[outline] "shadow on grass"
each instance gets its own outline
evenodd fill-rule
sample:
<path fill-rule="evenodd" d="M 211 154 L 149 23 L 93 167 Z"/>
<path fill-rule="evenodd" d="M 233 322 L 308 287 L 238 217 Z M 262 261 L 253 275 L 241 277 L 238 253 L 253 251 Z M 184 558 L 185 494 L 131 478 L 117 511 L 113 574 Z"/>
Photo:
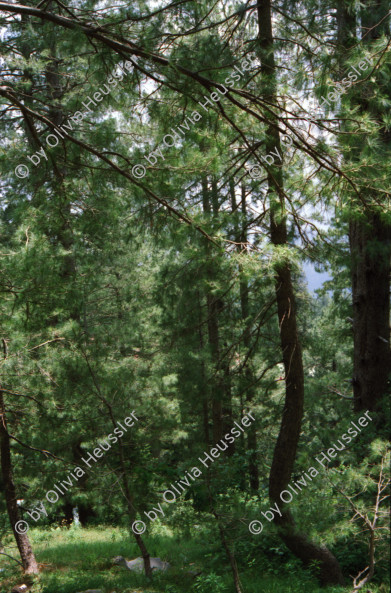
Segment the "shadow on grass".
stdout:
<path fill-rule="evenodd" d="M 31 529 L 31 540 L 42 571 L 29 593 L 74 593 L 91 589 L 100 589 L 107 593 L 233 593 L 232 575 L 220 548 L 207 538 L 190 538 L 180 541 L 175 537 L 160 535 L 144 538 L 151 555 L 170 562 L 172 568 L 166 573 L 155 573 L 151 584 L 145 576 L 112 564 L 113 557 L 120 555 L 129 560 L 140 556 L 139 549 L 126 530 L 110 527 L 88 528 L 74 530 L 61 528 L 52 530 Z M 315 579 L 301 569 L 292 566 L 290 571 L 286 565 L 273 566 L 260 556 L 257 565 L 239 568 L 245 593 L 319 593 L 320 589 Z M 9 593 L 13 585 L 28 582 L 9 560 L 0 592 Z M 196 581 L 186 570 L 197 567 L 203 571 L 195 587 Z M 321 593 L 347 593 L 351 588 L 323 588 Z M 211 589 L 209 580 L 215 571 L 216 586 Z M 385 593 L 384 589 L 371 586 L 372 593 Z"/>
<path fill-rule="evenodd" d="M 151 556 L 157 556 L 170 562 L 172 569 L 167 573 L 155 573 L 151 582 L 146 579 L 145 575 L 129 571 L 123 567 L 113 565 L 112 560 L 115 556 L 123 556 L 127 559 L 132 559 L 141 555 L 139 549 L 126 530 L 110 527 L 104 528 L 95 528 L 72 530 L 63 528 L 52 530 L 32 530 L 31 539 L 42 571 L 31 593 L 74 593 L 88 589 L 101 589 L 106 593 L 124 593 L 172 591 L 174 593 L 191 590 L 195 580 L 177 564 L 184 564 L 185 554 L 178 554 L 178 542 L 170 536 L 146 538 L 146 544 Z"/>

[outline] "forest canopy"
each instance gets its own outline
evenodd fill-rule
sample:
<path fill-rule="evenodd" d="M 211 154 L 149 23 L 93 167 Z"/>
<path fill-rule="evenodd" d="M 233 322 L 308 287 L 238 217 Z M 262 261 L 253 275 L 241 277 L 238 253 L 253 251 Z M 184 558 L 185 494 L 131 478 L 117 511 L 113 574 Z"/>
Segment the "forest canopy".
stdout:
<path fill-rule="evenodd" d="M 116 2 L 33 0 L 27 3 L 0 2 L 0 242 L 0 339 L 0 593 L 152 592 L 157 593 L 253 593 L 338 591 L 384 593 L 389 590 L 390 385 L 391 125 L 391 12 L 388 0 L 237 0 L 216 1 L 192 0 Z"/>

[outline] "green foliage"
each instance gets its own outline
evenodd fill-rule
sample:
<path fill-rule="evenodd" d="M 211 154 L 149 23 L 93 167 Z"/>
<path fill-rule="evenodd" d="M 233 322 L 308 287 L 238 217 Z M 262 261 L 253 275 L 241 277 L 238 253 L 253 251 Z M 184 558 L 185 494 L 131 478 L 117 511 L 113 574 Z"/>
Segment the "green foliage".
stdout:
<path fill-rule="evenodd" d="M 276 272 L 289 269 L 294 283 L 305 380 L 305 409 L 293 477 L 299 476 L 349 426 L 352 414 L 354 334 L 352 323 L 351 279 L 354 260 L 348 240 L 353 225 L 360 223 L 369 237 L 367 251 L 374 261 L 387 257 L 390 239 L 375 237 L 376 221 L 390 223 L 390 54 L 385 36 L 389 22 L 385 18 L 377 35 L 350 44 L 344 57 L 344 69 L 356 65 L 364 55 L 378 56 L 377 68 L 347 91 L 334 107 L 319 110 L 319 102 L 341 74 L 339 16 L 334 2 L 283 2 L 272 8 L 278 102 L 273 106 L 265 95 L 271 78 L 263 66 L 235 81 L 235 90 L 205 111 L 198 103 L 238 67 L 249 49 L 265 59 L 256 6 L 240 2 L 174 2 L 163 7 L 144 0 L 117 6 L 81 0 L 71 10 L 126 43 L 136 66 L 72 132 L 78 143 L 66 138 L 50 150 L 44 141 L 53 123 L 64 125 L 87 97 L 96 92 L 124 56 L 76 28 L 70 30 L 35 16 L 1 16 L 2 89 L 9 87 L 30 115 L 1 93 L 0 183 L 2 388 L 4 395 L 16 488 L 24 514 L 73 468 L 133 409 L 140 420 L 57 502 L 29 533 L 39 560 L 48 567 L 34 586 L 33 593 L 69 593 L 91 587 L 127 592 L 146 587 L 171 593 L 232 592 L 232 575 L 213 512 L 214 508 L 235 556 L 246 593 L 318 592 L 313 570 L 307 572 L 282 544 L 274 524 L 268 524 L 260 537 L 250 536 L 247 523 L 268 507 L 268 479 L 281 422 L 286 381 L 276 300 Z M 361 514 L 372 520 L 380 458 L 386 449 L 387 429 L 376 416 L 374 423 L 289 505 L 299 530 L 334 552 L 347 576 L 364 569 L 368 538 L 343 494 L 353 499 Z M 194 466 L 216 440 L 216 409 L 220 403 L 223 433 L 250 408 L 255 417 L 256 442 L 245 433 L 171 505 L 164 503 L 165 518 L 148 523 L 145 537 L 149 554 L 169 559 L 175 575 L 155 575 L 154 584 L 110 564 L 110 557 L 141 555 L 129 526 L 162 500 L 162 492 Z M 262 178 L 251 179 L 249 165 L 262 162 L 271 126 L 294 137 L 294 148 L 284 152 L 279 191 L 271 190 L 274 171 L 262 166 Z M 380 519 L 374 589 L 387 581 L 387 524 Z M 316 296 L 308 292 L 301 267 L 308 260 L 331 276 Z M 162 139 L 196 110 L 203 115 L 168 148 Z M 0 496 L 0 541 L 15 556 L 5 502 Z M 64 528 L 65 514 L 76 504 L 84 511 L 89 529 Z M 364 3 L 342 2 L 351 17 L 365 18 Z M 7 590 L 17 581 L 18 571 L 3 557 Z M 43 143 L 48 158 L 35 167 L 28 159 Z M 129 175 L 135 163 L 145 163 L 146 177 L 136 182 Z M 253 455 L 261 484 L 258 493 L 249 485 Z M 18 163 L 29 163 L 29 178 L 17 178 L 13 171 Z M 183 572 L 194 563 L 203 571 L 195 582 Z M 272 241 L 272 231 L 286 223 L 287 235 Z M 159 147 L 164 153 L 152 164 L 144 158 Z M 69 8 L 56 4 L 52 11 L 73 18 Z M 383 400 L 378 407 L 384 415 L 390 404 Z"/>
<path fill-rule="evenodd" d="M 193 586 L 193 590 L 197 593 L 208 593 L 212 590 L 218 593 L 225 593 L 227 590 L 224 584 L 223 579 L 216 574 L 212 572 L 207 575 L 197 577 L 195 584 Z"/>

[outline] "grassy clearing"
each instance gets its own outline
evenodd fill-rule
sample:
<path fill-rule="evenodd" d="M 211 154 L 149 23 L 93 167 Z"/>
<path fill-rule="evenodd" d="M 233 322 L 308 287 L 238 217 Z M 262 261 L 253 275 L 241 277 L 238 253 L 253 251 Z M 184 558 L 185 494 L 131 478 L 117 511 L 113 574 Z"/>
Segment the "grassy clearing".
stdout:
<path fill-rule="evenodd" d="M 74 593 L 94 588 L 102 589 L 106 593 L 202 593 L 233 593 L 232 579 L 228 569 L 213 551 L 213 545 L 206 541 L 201 541 L 190 538 L 181 540 L 167 533 L 146 540 L 150 553 L 170 562 L 172 569 L 166 574 L 155 574 L 153 584 L 148 583 L 144 576 L 128 571 L 124 567 L 113 566 L 111 561 L 114 556 L 121 555 L 128 559 L 139 556 L 138 548 L 125 531 L 119 528 L 102 527 L 83 529 L 33 529 L 29 532 L 38 561 L 42 569 L 40 576 L 36 580 L 31 591 L 35 593 Z M 319 593 L 319 585 L 304 571 L 290 571 L 283 566 L 273 575 L 254 566 L 240 572 L 245 593 Z M 0 567 L 5 569 L 1 574 L 1 584 L 0 593 L 9 593 L 13 585 L 27 582 L 14 562 L 3 556 L 0 560 Z M 202 576 L 196 579 L 185 572 L 198 566 L 204 570 Z M 350 589 L 330 588 L 323 593 L 344 593 Z M 370 586 L 373 593 L 387 593 L 387 588 Z"/>

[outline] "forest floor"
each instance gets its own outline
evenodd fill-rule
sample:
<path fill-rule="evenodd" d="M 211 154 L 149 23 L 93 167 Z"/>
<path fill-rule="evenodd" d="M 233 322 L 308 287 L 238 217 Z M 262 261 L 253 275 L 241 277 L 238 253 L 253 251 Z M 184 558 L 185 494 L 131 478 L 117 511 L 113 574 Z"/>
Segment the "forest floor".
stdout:
<path fill-rule="evenodd" d="M 234 591 L 230 572 L 213 551 L 213 546 L 206 541 L 200 542 L 190 538 L 180 540 L 170 535 L 145 538 L 150 554 L 170 562 L 172 568 L 165 574 L 155 574 L 151 585 L 144 576 L 127 570 L 123 567 L 113 565 L 112 560 L 114 556 L 123 556 L 129 560 L 139 556 L 138 549 L 122 528 L 100 527 L 77 529 L 62 528 L 32 529 L 29 533 L 42 572 L 32 586 L 29 593 L 74 593 L 92 589 L 100 589 L 108 593 L 230 593 Z M 277 570 L 268 571 L 252 564 L 246 569 L 240 571 L 244 593 L 330 593 L 343 593 L 351 591 L 353 587 L 321 589 L 316 581 L 304 571 L 291 571 L 283 565 Z M 29 583 L 15 563 L 3 556 L 0 559 L 0 593 L 10 593 L 13 586 L 24 583 Z M 203 577 L 199 580 L 190 575 L 187 571 L 201 569 Z M 387 588 L 370 586 L 371 593 L 387 593 Z"/>

